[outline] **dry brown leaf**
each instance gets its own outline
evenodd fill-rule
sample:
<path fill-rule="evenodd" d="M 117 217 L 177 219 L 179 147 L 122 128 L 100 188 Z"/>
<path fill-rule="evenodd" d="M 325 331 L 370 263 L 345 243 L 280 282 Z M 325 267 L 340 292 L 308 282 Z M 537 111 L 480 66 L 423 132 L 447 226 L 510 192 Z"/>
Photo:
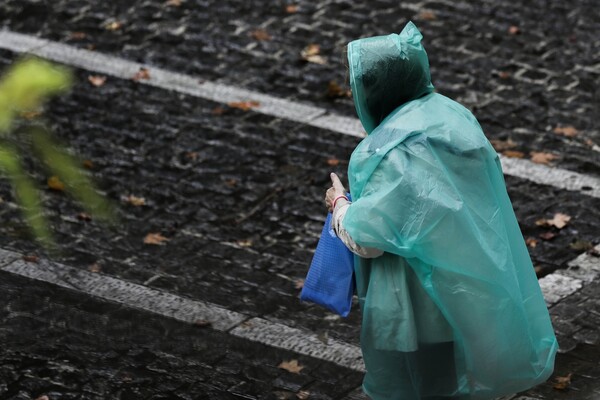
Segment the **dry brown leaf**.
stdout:
<path fill-rule="evenodd" d="M 65 184 L 56 176 L 52 176 L 47 180 L 47 184 L 49 188 L 55 190 L 60 191 L 64 191 L 65 187 Z"/>
<path fill-rule="evenodd" d="M 211 112 L 212 115 L 221 115 L 225 113 L 226 111 L 226 109 L 222 107 L 218 106 L 214 108 L 213 108 Z"/>
<path fill-rule="evenodd" d="M 182 1 L 180 0 L 168 0 L 165 4 L 165 6 L 172 7 L 180 7 L 182 3 Z"/>
<path fill-rule="evenodd" d="M 240 102 L 232 102 L 228 103 L 228 107 L 240 109 L 244 111 L 248 111 L 253 108 L 259 107 L 260 103 L 257 101 L 244 101 Z"/>
<path fill-rule="evenodd" d="M 526 239 L 526 243 L 528 247 L 535 248 L 537 246 L 538 240 L 534 238 L 530 237 Z"/>
<path fill-rule="evenodd" d="M 340 160 L 336 158 L 331 158 L 327 160 L 327 164 L 330 166 L 336 166 L 340 164 Z"/>
<path fill-rule="evenodd" d="M 253 241 L 251 239 L 248 239 L 244 240 L 238 240 L 237 243 L 240 247 L 250 247 L 253 245 Z"/>
<path fill-rule="evenodd" d="M 303 289 L 304 285 L 304 279 L 297 279 L 294 281 L 294 285 L 295 289 L 299 289 L 297 290 Z"/>
<path fill-rule="evenodd" d="M 82 40 L 86 38 L 87 36 L 88 35 L 84 32 L 71 32 L 69 36 L 69 39 L 74 40 Z"/>
<path fill-rule="evenodd" d="M 132 80 L 136 81 L 143 80 L 149 80 L 150 78 L 150 74 L 148 69 L 143 67 L 141 67 L 137 73 L 132 77 Z"/>
<path fill-rule="evenodd" d="M 551 153 L 543 152 L 532 152 L 530 153 L 531 157 L 531 161 L 535 163 L 547 165 L 549 165 L 551 161 L 555 160 L 559 158 L 559 156 Z"/>
<path fill-rule="evenodd" d="M 237 186 L 238 182 L 238 180 L 233 178 L 231 179 L 227 179 L 225 180 L 225 184 L 230 187 L 234 187 Z"/>
<path fill-rule="evenodd" d="M 78 219 L 82 221 L 91 221 L 92 219 L 92 217 L 88 214 L 84 212 L 82 212 L 77 215 L 77 219 Z"/>
<path fill-rule="evenodd" d="M 525 154 L 524 153 L 520 151 L 510 150 L 505 150 L 507 151 L 503 151 L 502 154 L 507 157 L 514 158 L 524 158 L 525 156 Z"/>
<path fill-rule="evenodd" d="M 584 240 L 579 239 L 575 241 L 571 243 L 570 242 L 570 247 L 575 250 L 580 251 L 586 251 L 590 250 L 594 248 L 594 246 L 591 242 Z"/>
<path fill-rule="evenodd" d="M 39 261 L 39 257 L 35 255 L 25 255 L 21 258 L 25 261 L 28 262 L 38 263 Z"/>
<path fill-rule="evenodd" d="M 520 28 L 517 26 L 513 26 L 515 25 L 511 26 L 510 26 L 508 30 L 508 33 L 512 35 L 516 35 L 520 33 Z"/>
<path fill-rule="evenodd" d="M 130 204 L 134 206 L 142 206 L 146 204 L 145 202 L 145 198 L 139 197 L 132 195 L 127 195 L 129 196 L 124 196 L 122 199 L 123 201 Z"/>
<path fill-rule="evenodd" d="M 82 163 L 83 167 L 87 169 L 93 169 L 94 167 L 94 165 L 92 161 L 90 160 L 84 160 Z"/>
<path fill-rule="evenodd" d="M 536 221 L 536 225 L 541 226 L 553 226 L 559 229 L 564 228 L 571 219 L 571 216 L 561 213 L 556 213 L 552 219 L 540 219 Z"/>
<path fill-rule="evenodd" d="M 93 75 L 89 75 L 91 76 L 88 76 L 88 80 L 92 85 L 96 87 L 100 87 L 104 85 L 107 79 L 106 76 Z"/>
<path fill-rule="evenodd" d="M 264 29 L 256 29 L 250 33 L 252 37 L 256 40 L 261 41 L 268 41 L 272 39 L 271 35 Z"/>
<path fill-rule="evenodd" d="M 198 159 L 199 155 L 199 153 L 197 152 L 186 152 L 185 155 L 185 157 L 194 161 Z"/>
<path fill-rule="evenodd" d="M 553 239 L 555 236 L 556 238 L 556 233 L 552 232 L 543 232 L 538 236 L 544 240 L 548 240 L 546 241 Z"/>
<path fill-rule="evenodd" d="M 301 52 L 301 58 L 306 61 L 313 63 L 320 64 L 322 65 L 327 63 L 326 59 L 320 55 L 320 46 L 317 44 L 310 44 L 304 48 Z"/>
<path fill-rule="evenodd" d="M 347 89 L 343 89 L 338 83 L 334 81 L 330 81 L 328 84 L 327 93 L 327 97 L 333 99 L 338 98 L 351 97 L 351 90 Z"/>
<path fill-rule="evenodd" d="M 163 245 L 165 241 L 166 243 L 169 239 L 163 236 L 159 233 L 148 233 L 145 237 L 143 241 L 144 244 L 159 245 Z"/>
<path fill-rule="evenodd" d="M 194 321 L 194 325 L 201 328 L 210 327 L 212 324 L 212 322 L 207 320 L 201 319 Z"/>
<path fill-rule="evenodd" d="M 40 111 L 24 111 L 20 113 L 20 115 L 22 118 L 30 120 L 36 118 L 42 114 L 42 112 Z"/>
<path fill-rule="evenodd" d="M 500 152 L 508 150 L 515 148 L 518 145 L 514 142 L 510 138 L 506 140 L 491 139 L 490 141 L 492 145 L 496 151 Z"/>
<path fill-rule="evenodd" d="M 97 273 L 101 272 L 101 266 L 97 263 L 93 263 L 88 267 L 88 271 L 92 272 L 93 273 Z"/>
<path fill-rule="evenodd" d="M 47 395 L 43 395 L 38 397 L 34 400 L 49 400 L 49 397 Z"/>
<path fill-rule="evenodd" d="M 298 9 L 298 5 L 292 4 L 288 5 L 287 5 L 285 9 L 286 13 L 290 14 L 297 13 Z"/>
<path fill-rule="evenodd" d="M 105 26 L 106 29 L 110 31 L 114 31 L 118 30 L 122 28 L 122 23 L 118 21 L 113 21 Z"/>
<path fill-rule="evenodd" d="M 559 390 L 564 390 L 568 388 L 570 386 L 571 382 L 572 373 L 570 373 L 566 376 L 562 376 L 564 377 L 559 376 L 555 377 L 555 383 L 553 384 L 553 388 Z"/>
<path fill-rule="evenodd" d="M 432 11 L 428 10 L 423 10 L 418 14 L 417 18 L 421 20 L 429 21 L 436 20 L 437 18 L 436 14 Z"/>
<path fill-rule="evenodd" d="M 571 126 L 556 126 L 558 127 L 554 128 L 553 132 L 560 135 L 568 137 L 572 137 L 576 136 L 580 133 L 579 132 L 575 127 Z"/>
<path fill-rule="evenodd" d="M 304 366 L 299 365 L 297 360 L 294 359 L 290 361 L 284 361 L 279 364 L 278 367 L 279 368 L 289 371 L 289 372 L 299 374 L 300 372 L 304 367 Z"/>

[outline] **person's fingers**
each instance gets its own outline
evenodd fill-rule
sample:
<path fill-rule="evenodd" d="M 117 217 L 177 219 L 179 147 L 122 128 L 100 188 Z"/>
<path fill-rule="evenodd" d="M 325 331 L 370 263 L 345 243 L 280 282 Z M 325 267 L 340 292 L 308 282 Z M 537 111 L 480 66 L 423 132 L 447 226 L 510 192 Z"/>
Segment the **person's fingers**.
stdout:
<path fill-rule="evenodd" d="M 336 192 L 340 192 L 343 194 L 345 194 L 345 189 L 342 183 L 339 178 L 335 173 L 331 173 L 330 176 L 332 182 L 333 188 L 334 188 Z"/>

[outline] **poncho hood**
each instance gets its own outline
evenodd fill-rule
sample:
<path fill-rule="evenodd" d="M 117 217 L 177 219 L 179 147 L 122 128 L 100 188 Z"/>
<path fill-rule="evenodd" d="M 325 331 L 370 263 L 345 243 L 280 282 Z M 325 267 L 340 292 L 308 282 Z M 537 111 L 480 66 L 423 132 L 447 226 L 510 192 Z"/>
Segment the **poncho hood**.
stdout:
<path fill-rule="evenodd" d="M 348 54 L 350 81 L 357 113 L 367 133 L 371 133 L 394 109 L 411 100 L 416 99 L 433 91 L 430 75 L 428 57 L 421 43 L 422 35 L 413 23 L 409 22 L 400 34 L 392 34 L 361 39 L 353 41 L 348 44 Z"/>

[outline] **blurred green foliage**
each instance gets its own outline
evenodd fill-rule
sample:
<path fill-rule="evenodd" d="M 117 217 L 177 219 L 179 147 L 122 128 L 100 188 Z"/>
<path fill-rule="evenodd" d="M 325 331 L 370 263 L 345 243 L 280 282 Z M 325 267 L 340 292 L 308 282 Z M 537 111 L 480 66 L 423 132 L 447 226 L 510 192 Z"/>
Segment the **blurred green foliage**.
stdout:
<path fill-rule="evenodd" d="M 81 167 L 81 163 L 62 146 L 56 142 L 42 124 L 27 122 L 25 129 L 14 129 L 24 118 L 29 119 L 40 114 L 45 103 L 50 97 L 68 91 L 72 84 L 72 74 L 66 69 L 36 58 L 27 58 L 13 64 L 0 80 L 0 170 L 10 181 L 27 223 L 33 232 L 35 238 L 46 248 L 54 248 L 54 241 L 43 212 L 40 193 L 28 172 L 24 170 L 21 161 L 25 155 L 33 155 L 43 162 L 51 174 L 59 178 L 65 185 L 65 189 L 81 203 L 88 213 L 101 220 L 110 221 L 114 220 L 112 207 L 95 189 L 91 179 Z"/>

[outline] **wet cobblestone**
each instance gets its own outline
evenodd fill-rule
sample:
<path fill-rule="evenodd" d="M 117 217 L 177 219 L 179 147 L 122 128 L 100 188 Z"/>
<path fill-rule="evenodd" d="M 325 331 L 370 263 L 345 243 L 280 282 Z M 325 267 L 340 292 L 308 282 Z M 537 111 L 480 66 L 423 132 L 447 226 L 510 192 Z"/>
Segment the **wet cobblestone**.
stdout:
<path fill-rule="evenodd" d="M 101 187 L 119 208 L 120 222 L 113 230 L 77 219 L 78 207 L 62 193 L 47 191 L 45 195 L 62 253 L 58 261 L 85 269 L 96 262 L 105 273 L 124 279 L 225 306 L 229 309 L 318 332 L 328 332 L 332 337 L 357 344 L 360 317 L 357 307 L 348 319 L 337 318 L 318 307 L 299 302 L 295 281 L 304 278 L 325 216 L 322 198 L 328 183 L 328 171 L 333 170 L 344 176 L 348 158 L 358 139 L 328 132 L 251 112 L 227 108 L 215 116 L 216 103 L 145 86 L 131 81 L 109 79 L 103 87 L 90 89 L 86 72 L 78 71 L 79 83 L 70 95 L 54 101 L 46 115 L 57 136 L 71 144 L 81 157 L 92 161 Z M 600 200 L 508 177 L 507 184 L 524 236 L 537 239 L 536 247 L 529 247 L 535 264 L 545 273 L 562 268 L 582 251 L 570 247 L 577 240 L 597 244 L 600 239 L 595 223 L 599 218 Z M 2 207 L 0 245 L 26 253 L 37 251 L 13 207 Z M 573 216 L 568 226 L 561 230 L 536 226 L 537 219 L 551 217 L 557 211 Z M 149 232 L 160 232 L 170 239 L 164 246 L 144 245 L 143 238 Z M 121 202 L 121 198 L 130 194 L 146 198 L 146 206 L 136 207 Z M 1 183 L 0 194 L 7 202 L 12 198 L 6 183 Z M 538 236 L 547 231 L 556 235 L 550 240 L 542 240 Z M 36 178 L 42 185 L 46 177 L 38 174 Z M 3 52 L 6 61 L 11 53 Z"/>
<path fill-rule="evenodd" d="M 45 395 L 51 400 L 62 399 L 247 399 L 280 398 L 273 393 L 282 393 L 294 400 L 300 390 L 310 393 L 309 399 L 339 399 L 361 384 L 362 374 L 328 363 L 239 339 L 214 331 L 180 323 L 116 305 L 91 299 L 81 300 L 81 295 L 45 284 L 31 281 L 0 272 L 0 319 L 2 323 L 0 334 L 0 399 L 30 399 Z M 298 375 L 277 367 L 280 363 L 296 358 L 303 368 Z"/>
<path fill-rule="evenodd" d="M 307 101 L 346 115 L 355 115 L 350 98 L 329 99 L 326 94 L 329 81 L 343 82 L 345 74 L 343 49 L 347 42 L 360 37 L 398 32 L 408 19 L 414 20 L 423 32 L 431 61 L 433 81 L 440 92 L 458 100 L 473 110 L 490 138 L 515 141 L 516 149 L 528 156 L 530 151 L 553 151 L 562 157 L 555 164 L 581 172 L 600 175 L 600 127 L 594 115 L 600 107 L 598 91 L 600 45 L 596 36 L 600 23 L 600 13 L 592 0 L 581 0 L 574 3 L 535 1 L 501 2 L 490 0 L 476 2 L 416 1 L 402 2 L 380 1 L 370 4 L 347 0 L 297 1 L 297 12 L 286 13 L 287 2 L 185 1 L 178 7 L 168 7 L 163 0 L 139 0 L 127 3 L 72 0 L 49 1 L 37 0 L 6 0 L 0 7 L 0 19 L 5 27 L 21 32 L 34 33 L 50 39 L 196 75 L 204 79 L 214 79 L 292 99 Z M 328 64 L 306 63 L 300 59 L 301 50 L 310 43 L 319 44 Z M 573 126 L 581 132 L 575 137 L 563 137 L 552 131 L 559 126 Z M 271 40 L 256 40 L 252 34 L 257 29 L 265 29 Z M 106 29 L 113 22 L 119 22 L 118 29 Z"/>

